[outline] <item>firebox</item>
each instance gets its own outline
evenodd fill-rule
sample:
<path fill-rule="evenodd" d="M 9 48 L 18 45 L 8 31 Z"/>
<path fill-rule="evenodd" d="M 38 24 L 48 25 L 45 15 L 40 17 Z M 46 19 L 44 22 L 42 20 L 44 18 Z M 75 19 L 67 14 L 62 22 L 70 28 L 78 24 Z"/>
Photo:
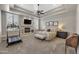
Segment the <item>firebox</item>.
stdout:
<path fill-rule="evenodd" d="M 25 33 L 26 33 L 30 32 L 30 28 L 25 28 Z"/>

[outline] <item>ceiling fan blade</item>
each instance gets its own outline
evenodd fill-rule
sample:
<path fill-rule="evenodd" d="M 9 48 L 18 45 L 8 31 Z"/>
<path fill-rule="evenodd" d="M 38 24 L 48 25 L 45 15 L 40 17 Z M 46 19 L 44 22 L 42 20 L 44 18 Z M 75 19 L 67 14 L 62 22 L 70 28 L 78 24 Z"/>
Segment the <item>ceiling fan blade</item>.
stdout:
<path fill-rule="evenodd" d="M 41 13 L 39 14 L 43 14 L 45 13 Z"/>
<path fill-rule="evenodd" d="M 44 10 L 39 11 L 42 12 L 44 12 Z"/>

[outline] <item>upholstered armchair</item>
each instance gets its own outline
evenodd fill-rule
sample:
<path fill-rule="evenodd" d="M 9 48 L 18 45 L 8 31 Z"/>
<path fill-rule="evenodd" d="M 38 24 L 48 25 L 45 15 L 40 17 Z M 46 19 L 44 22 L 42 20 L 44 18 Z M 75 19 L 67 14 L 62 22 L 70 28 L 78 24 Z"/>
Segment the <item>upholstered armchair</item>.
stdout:
<path fill-rule="evenodd" d="M 78 35 L 74 33 L 73 34 L 69 36 L 66 40 L 65 47 L 65 53 L 67 53 L 67 46 L 74 48 L 76 53 L 77 53 L 78 41 Z"/>

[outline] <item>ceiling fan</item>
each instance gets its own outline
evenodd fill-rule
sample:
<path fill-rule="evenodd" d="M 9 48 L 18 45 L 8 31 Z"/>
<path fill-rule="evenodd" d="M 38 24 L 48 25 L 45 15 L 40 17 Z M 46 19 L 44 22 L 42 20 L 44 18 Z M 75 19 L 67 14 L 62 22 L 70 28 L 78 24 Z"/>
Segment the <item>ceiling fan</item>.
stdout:
<path fill-rule="evenodd" d="M 37 15 L 44 14 L 44 10 L 39 10 L 39 8 L 40 4 L 37 4 L 38 8 L 37 13 Z"/>

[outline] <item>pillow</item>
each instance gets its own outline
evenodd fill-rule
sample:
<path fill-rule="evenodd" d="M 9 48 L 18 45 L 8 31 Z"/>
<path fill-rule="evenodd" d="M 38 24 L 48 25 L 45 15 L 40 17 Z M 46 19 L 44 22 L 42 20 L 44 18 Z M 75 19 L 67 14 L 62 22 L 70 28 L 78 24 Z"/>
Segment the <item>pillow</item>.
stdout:
<path fill-rule="evenodd" d="M 57 31 L 57 33 L 56 37 L 57 37 L 61 38 L 66 39 L 68 35 L 68 32 L 63 32 Z"/>
<path fill-rule="evenodd" d="M 57 32 L 58 31 L 58 27 L 54 26 L 56 27 L 51 28 L 51 31 L 53 31 Z"/>
<path fill-rule="evenodd" d="M 48 32 L 47 36 L 47 40 L 51 40 L 55 38 L 56 36 L 56 32 Z"/>

